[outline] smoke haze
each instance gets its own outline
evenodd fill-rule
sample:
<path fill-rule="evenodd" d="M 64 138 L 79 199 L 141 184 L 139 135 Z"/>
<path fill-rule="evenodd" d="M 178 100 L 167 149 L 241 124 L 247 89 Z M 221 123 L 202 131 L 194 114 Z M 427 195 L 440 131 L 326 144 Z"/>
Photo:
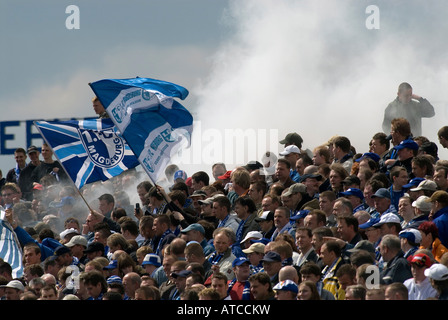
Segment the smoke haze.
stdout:
<path fill-rule="evenodd" d="M 436 111 L 436 117 L 423 120 L 423 135 L 438 143 L 437 130 L 444 125 L 446 100 L 447 73 L 443 35 L 447 30 L 447 24 L 444 14 L 447 4 L 441 1 L 433 2 L 423 7 L 419 1 L 376 1 L 379 12 L 379 29 L 368 30 L 365 23 L 371 14 L 365 12 L 370 3 L 363 1 L 257 1 L 232 1 L 223 18 L 228 35 L 214 56 L 212 71 L 193 92 L 197 95 L 198 103 L 196 120 L 200 120 L 202 133 L 209 127 L 222 131 L 226 129 L 278 129 L 278 136 L 280 140 L 289 132 L 298 132 L 304 140 L 303 147 L 311 149 L 325 142 L 334 135 L 348 136 L 358 152 L 368 152 L 368 143 L 372 136 L 380 131 L 384 112 L 388 103 L 395 99 L 398 86 L 401 82 L 409 82 L 413 87 L 415 93 L 429 99 Z M 258 150 L 258 159 L 248 158 L 243 161 L 260 160 L 263 150 Z M 282 150 L 282 146 L 276 144 L 275 148 Z M 215 157 L 216 162 L 224 159 Z"/>

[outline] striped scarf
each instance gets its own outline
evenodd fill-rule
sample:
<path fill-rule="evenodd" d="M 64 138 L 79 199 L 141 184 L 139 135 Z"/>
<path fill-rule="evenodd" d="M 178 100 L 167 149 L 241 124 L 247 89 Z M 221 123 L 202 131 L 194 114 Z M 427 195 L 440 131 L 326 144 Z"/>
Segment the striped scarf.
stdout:
<path fill-rule="evenodd" d="M 250 283 L 251 282 L 247 281 L 245 282 L 245 286 L 243 290 L 242 296 L 242 300 L 250 300 Z M 229 295 L 230 292 L 237 280 L 234 278 L 228 285 L 228 289 L 227 294 Z"/>

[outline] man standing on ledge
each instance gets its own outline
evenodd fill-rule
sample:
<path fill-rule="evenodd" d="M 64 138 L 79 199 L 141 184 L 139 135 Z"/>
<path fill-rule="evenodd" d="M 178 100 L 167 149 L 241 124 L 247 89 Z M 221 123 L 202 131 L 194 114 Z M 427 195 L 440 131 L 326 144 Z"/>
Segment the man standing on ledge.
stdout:
<path fill-rule="evenodd" d="M 400 84 L 398 89 L 397 98 L 388 105 L 384 113 L 384 118 L 382 126 L 383 130 L 386 134 L 391 130 L 390 126 L 392 119 L 403 117 L 409 121 L 412 133 L 414 137 L 422 135 L 422 125 L 421 120 L 423 117 L 430 118 L 435 115 L 434 107 L 426 99 L 414 94 L 413 93 L 411 85 L 405 82 Z"/>

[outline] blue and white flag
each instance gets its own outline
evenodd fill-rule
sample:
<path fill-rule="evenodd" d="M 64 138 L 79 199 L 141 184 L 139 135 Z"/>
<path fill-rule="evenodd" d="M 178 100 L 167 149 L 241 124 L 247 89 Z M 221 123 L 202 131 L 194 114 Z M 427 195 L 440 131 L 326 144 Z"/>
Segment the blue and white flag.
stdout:
<path fill-rule="evenodd" d="M 22 256 L 23 258 L 22 248 L 18 239 L 11 225 L 5 219 L 5 212 L 2 210 L 0 213 L 0 258 L 2 259 L 10 265 L 12 269 L 12 278 L 18 278 L 22 277 L 23 273 L 23 269 Z"/>
<path fill-rule="evenodd" d="M 139 160 L 142 166 L 151 179 L 155 183 L 169 162 L 172 155 L 180 149 L 186 140 L 186 148 L 190 145 L 193 123 L 192 114 L 173 98 L 185 99 L 188 94 L 187 89 L 175 84 L 159 80 L 144 78 L 134 78 L 132 79 L 105 79 L 90 84 L 92 89 L 101 102 L 110 117 Z"/>
<path fill-rule="evenodd" d="M 88 120 L 54 121 L 51 122 L 39 121 L 34 122 L 42 136 L 52 149 L 55 155 L 63 166 L 79 190 L 86 184 L 98 181 L 105 181 L 127 170 L 135 167 L 139 164 L 138 160 L 130 148 L 120 136 L 115 127 L 111 119 L 86 119 Z"/>

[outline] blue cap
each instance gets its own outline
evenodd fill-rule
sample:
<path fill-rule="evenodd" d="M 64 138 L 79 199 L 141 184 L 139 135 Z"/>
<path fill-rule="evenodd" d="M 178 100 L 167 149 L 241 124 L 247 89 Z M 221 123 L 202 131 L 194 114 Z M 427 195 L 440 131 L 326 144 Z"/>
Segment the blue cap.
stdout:
<path fill-rule="evenodd" d="M 122 280 L 119 276 L 115 275 L 111 275 L 113 276 L 108 277 L 106 281 L 107 281 L 107 284 L 116 283 L 122 284 Z"/>
<path fill-rule="evenodd" d="M 367 229 L 372 227 L 381 220 L 379 219 L 381 218 L 370 218 L 368 221 L 358 226 L 360 227 L 357 228 L 362 229 Z"/>
<path fill-rule="evenodd" d="M 364 159 L 366 158 L 370 158 L 374 160 L 375 162 L 379 162 L 380 158 L 380 156 L 378 154 L 370 152 L 366 152 L 368 153 L 365 153 L 359 158 L 355 160 L 355 162 L 359 162 Z"/>
<path fill-rule="evenodd" d="M 110 261 L 109 265 L 104 267 L 103 266 L 103 270 L 109 270 L 118 268 L 118 262 L 117 260 L 114 260 Z"/>
<path fill-rule="evenodd" d="M 384 188 L 381 188 L 377 190 L 374 195 L 371 196 L 371 198 L 386 198 L 391 199 L 390 191 L 388 189 Z"/>
<path fill-rule="evenodd" d="M 408 184 L 404 185 L 403 188 L 405 189 L 414 188 L 412 187 L 417 187 L 420 183 L 421 182 L 426 179 L 418 177 L 417 177 L 412 179 L 411 179 Z"/>
<path fill-rule="evenodd" d="M 239 266 L 241 266 L 243 263 L 247 263 L 246 262 L 250 264 L 250 261 L 245 257 L 239 257 L 235 259 L 234 259 L 232 263 L 232 267 Z"/>
<path fill-rule="evenodd" d="M 142 265 L 142 266 L 147 265 L 153 265 L 157 267 L 160 267 L 161 265 L 161 260 L 160 256 L 156 254 L 150 253 L 151 254 L 146 254 L 143 260 Z"/>
<path fill-rule="evenodd" d="M 418 150 L 419 149 L 419 145 L 413 140 L 411 139 L 407 139 L 402 141 L 401 141 L 399 145 L 395 146 L 395 148 L 397 151 L 406 148 L 414 150 Z"/>
<path fill-rule="evenodd" d="M 343 196 L 351 196 L 349 195 L 355 196 L 361 199 L 362 200 L 364 199 L 364 195 L 362 191 L 360 189 L 354 188 L 350 188 L 343 192 L 338 193 Z"/>
<path fill-rule="evenodd" d="M 203 234 L 205 234 L 205 230 L 203 226 L 198 223 L 192 223 L 194 224 L 190 224 L 187 228 L 181 230 L 181 233 L 186 233 L 193 230 L 201 232 Z"/>
<path fill-rule="evenodd" d="M 171 277 L 176 278 L 181 277 L 185 277 L 185 278 L 192 273 L 190 270 L 182 270 L 178 272 L 175 272 L 171 273 Z"/>
<path fill-rule="evenodd" d="M 291 280 L 285 280 L 277 283 L 273 288 L 273 290 L 280 290 L 291 291 L 295 293 L 296 295 L 298 292 L 298 285 L 294 282 Z"/>
<path fill-rule="evenodd" d="M 58 247 L 57 247 L 54 252 L 54 255 L 58 257 L 64 254 L 72 252 L 70 248 L 63 245 L 62 245 Z"/>
<path fill-rule="evenodd" d="M 174 177 L 174 181 L 176 181 L 178 179 L 182 179 L 184 181 L 188 178 L 186 172 L 182 170 L 179 170 L 175 172 Z"/>
<path fill-rule="evenodd" d="M 282 260 L 280 255 L 276 252 L 272 251 L 268 251 L 261 260 L 263 262 L 281 262 Z"/>
<path fill-rule="evenodd" d="M 290 216 L 290 220 L 291 220 L 295 221 L 306 217 L 310 211 L 311 210 L 301 210 L 297 212 L 298 213 L 291 217 Z"/>

